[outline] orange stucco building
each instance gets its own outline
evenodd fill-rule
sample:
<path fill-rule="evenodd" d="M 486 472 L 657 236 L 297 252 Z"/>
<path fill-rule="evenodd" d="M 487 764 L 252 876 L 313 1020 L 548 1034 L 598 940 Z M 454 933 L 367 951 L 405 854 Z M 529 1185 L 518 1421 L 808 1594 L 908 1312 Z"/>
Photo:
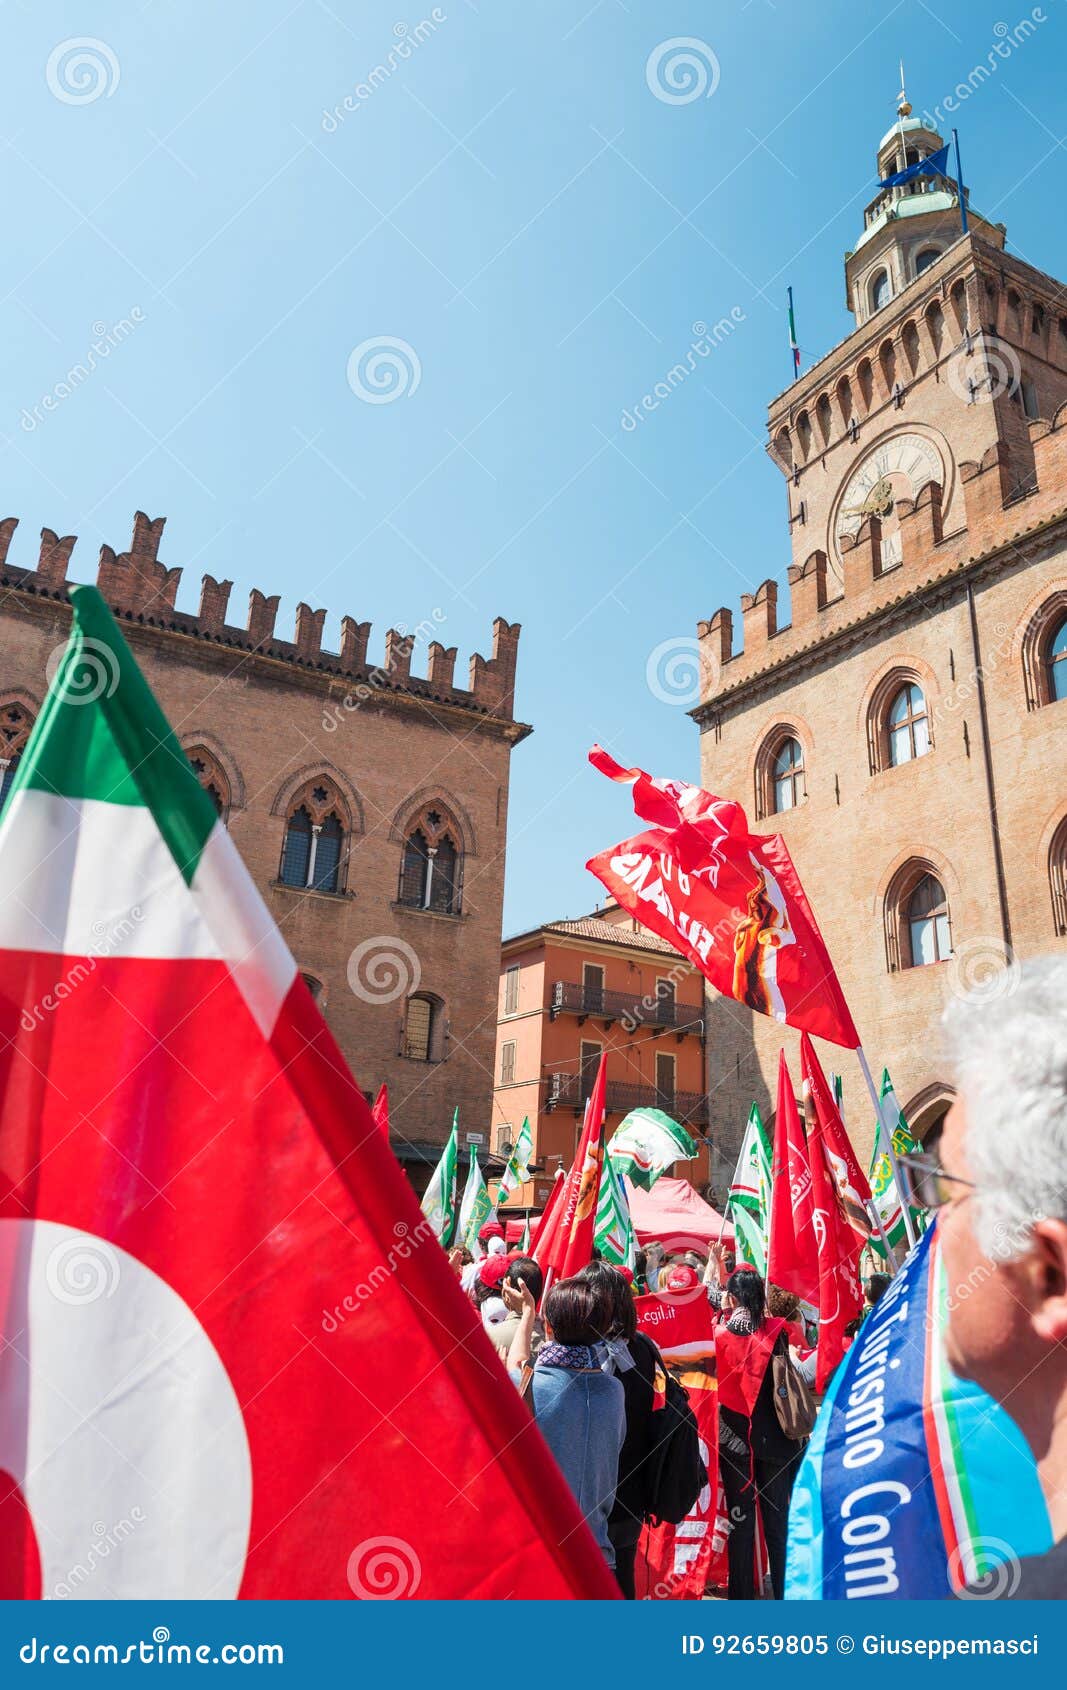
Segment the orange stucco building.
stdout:
<path fill-rule="evenodd" d="M 584 1103 L 603 1050 L 608 1052 L 606 1133 L 610 1137 L 628 1111 L 641 1106 L 660 1108 L 702 1140 L 708 1120 L 704 1062 L 704 1003 L 701 977 L 672 949 L 612 902 L 576 920 L 554 921 L 506 940 L 502 946 L 491 1150 L 505 1157 L 525 1117 L 530 1119 L 536 1168 L 534 1177 L 514 1195 L 508 1209 L 543 1206 L 558 1165 L 569 1166 L 576 1147 Z M 710 1178 L 707 1148 L 701 1143 L 698 1157 L 675 1170 L 702 1189 Z"/>

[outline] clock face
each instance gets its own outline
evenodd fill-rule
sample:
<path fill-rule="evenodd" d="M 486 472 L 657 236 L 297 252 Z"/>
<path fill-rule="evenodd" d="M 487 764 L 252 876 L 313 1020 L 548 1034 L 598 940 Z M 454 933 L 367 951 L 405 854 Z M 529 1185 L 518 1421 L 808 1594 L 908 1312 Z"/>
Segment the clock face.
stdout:
<path fill-rule="evenodd" d="M 834 530 L 835 573 L 842 579 L 840 560 L 842 541 L 854 539 L 862 523 L 871 515 L 879 516 L 881 524 L 882 568 L 902 562 L 901 538 L 897 505 L 901 498 L 913 499 L 924 485 L 932 479 L 945 486 L 945 468 L 940 452 L 928 438 L 914 433 L 901 433 L 878 445 L 861 461 L 844 486 L 837 507 Z"/>

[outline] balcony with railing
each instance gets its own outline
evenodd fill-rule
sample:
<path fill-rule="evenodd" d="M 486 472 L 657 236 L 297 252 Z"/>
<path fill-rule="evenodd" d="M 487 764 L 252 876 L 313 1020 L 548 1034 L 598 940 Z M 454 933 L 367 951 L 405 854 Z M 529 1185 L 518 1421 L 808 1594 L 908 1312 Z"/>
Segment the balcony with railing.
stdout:
<path fill-rule="evenodd" d="M 637 1108 L 656 1108 L 683 1124 L 700 1129 L 708 1124 L 708 1101 L 705 1094 L 674 1090 L 669 1092 L 654 1085 L 609 1080 L 606 1084 L 606 1109 L 608 1114 L 626 1114 Z M 589 1071 L 545 1070 L 544 1109 L 549 1113 L 558 1108 L 569 1108 L 580 1114 L 593 1087 L 596 1070 L 592 1066 Z"/>
<path fill-rule="evenodd" d="M 643 996 L 569 981 L 554 981 L 549 1009 L 550 1020 L 554 1020 L 562 1014 L 576 1015 L 580 1022 L 592 1018 L 608 1024 L 616 1022 L 632 1023 L 635 1029 L 645 1026 L 655 1029 L 672 1030 L 679 1034 L 702 1034 L 704 1026 L 702 1008 L 677 1002 L 671 994 L 661 997 L 650 994 Z"/>

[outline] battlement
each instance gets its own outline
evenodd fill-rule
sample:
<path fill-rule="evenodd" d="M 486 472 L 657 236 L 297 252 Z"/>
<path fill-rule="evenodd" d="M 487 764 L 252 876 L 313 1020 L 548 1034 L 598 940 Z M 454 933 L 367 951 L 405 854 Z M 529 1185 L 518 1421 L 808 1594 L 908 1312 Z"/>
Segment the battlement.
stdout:
<path fill-rule="evenodd" d="M 120 619 L 292 664 L 310 670 L 368 682 L 384 693 L 401 692 L 511 722 L 514 718 L 514 694 L 520 624 L 495 619 L 491 657 L 471 656 L 467 689 L 454 685 L 457 647 L 444 647 L 436 637 L 428 640 L 428 671 L 425 677 L 411 675 L 413 655 L 421 637 L 437 633 L 445 618 L 437 611 L 415 630 L 388 629 L 382 665 L 368 661 L 371 624 L 343 616 L 339 652 L 322 648 L 327 611 L 302 602 L 296 606 L 294 638 L 286 641 L 275 634 L 281 597 L 252 588 L 245 626 L 226 621 L 233 582 L 203 575 L 198 611 L 194 614 L 176 608 L 183 570 L 158 560 L 166 518 L 151 519 L 138 510 L 129 549 L 117 554 L 108 544 L 101 547 L 96 579 L 99 589 Z M 0 519 L 0 584 L 55 598 L 66 598 L 68 569 L 77 536 L 58 537 L 51 529 L 42 528 L 37 565 L 33 570 L 9 565 L 8 554 L 19 518 Z"/>
<path fill-rule="evenodd" d="M 1036 466 L 1031 480 L 1019 486 L 1007 443 L 998 440 L 978 461 L 958 464 L 964 509 L 964 524 L 946 533 L 941 484 L 929 480 L 912 499 L 899 500 L 900 558 L 883 561 L 881 524 L 876 516 L 867 517 L 842 551 L 840 580 L 823 549 L 814 549 L 802 564 L 788 567 L 792 620 L 779 626 L 777 581 L 770 577 L 741 599 L 743 646 L 734 650 L 734 613 L 724 605 L 697 626 L 702 655 L 703 694 L 694 715 L 703 722 L 732 692 L 803 653 L 809 653 L 842 631 L 1002 550 L 1015 557 L 1030 536 L 1067 514 L 1067 402 L 1051 418 L 1030 422 L 1028 432 Z"/>

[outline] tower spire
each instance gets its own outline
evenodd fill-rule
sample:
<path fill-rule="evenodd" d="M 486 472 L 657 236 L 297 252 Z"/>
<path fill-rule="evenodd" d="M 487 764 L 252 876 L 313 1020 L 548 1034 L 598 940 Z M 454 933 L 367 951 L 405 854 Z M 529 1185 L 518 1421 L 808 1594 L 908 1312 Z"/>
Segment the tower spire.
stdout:
<path fill-rule="evenodd" d="M 899 63 L 900 77 L 900 91 L 897 98 L 897 117 L 901 119 L 911 116 L 912 108 L 907 99 L 905 88 L 905 78 L 902 58 Z"/>

